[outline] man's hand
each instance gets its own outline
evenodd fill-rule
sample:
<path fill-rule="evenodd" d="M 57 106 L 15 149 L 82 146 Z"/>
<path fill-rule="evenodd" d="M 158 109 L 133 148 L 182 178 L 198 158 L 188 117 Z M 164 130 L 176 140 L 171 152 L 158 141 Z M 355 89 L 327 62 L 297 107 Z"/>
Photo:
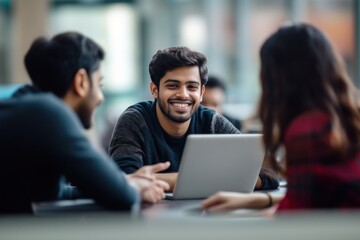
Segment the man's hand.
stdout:
<path fill-rule="evenodd" d="M 161 180 L 167 183 L 170 187 L 168 190 L 169 192 L 173 192 L 177 179 L 178 175 L 178 173 L 160 173 L 155 175 L 158 180 Z"/>
<path fill-rule="evenodd" d="M 161 163 L 153 165 L 145 166 L 140 169 L 134 173 L 127 175 L 127 177 L 130 183 L 139 190 L 143 201 L 150 203 L 156 203 L 165 198 L 164 190 L 165 191 L 169 189 L 169 185 L 164 181 L 156 179 L 155 174 L 156 173 L 167 169 L 170 165 L 170 162 Z"/>

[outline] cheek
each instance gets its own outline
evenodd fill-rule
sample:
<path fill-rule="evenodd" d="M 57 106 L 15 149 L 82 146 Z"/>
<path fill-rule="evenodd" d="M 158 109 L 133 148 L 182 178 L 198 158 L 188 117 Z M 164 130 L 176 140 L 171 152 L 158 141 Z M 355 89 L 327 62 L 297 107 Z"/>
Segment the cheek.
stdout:
<path fill-rule="evenodd" d="M 197 92 L 193 94 L 192 93 L 192 98 L 196 101 L 200 101 L 198 102 L 202 101 L 202 96 L 201 92 Z"/>
<path fill-rule="evenodd" d="M 161 91 L 157 92 L 157 98 L 161 98 L 161 99 L 165 100 L 169 98 L 169 93 L 168 95 L 167 91 Z"/>

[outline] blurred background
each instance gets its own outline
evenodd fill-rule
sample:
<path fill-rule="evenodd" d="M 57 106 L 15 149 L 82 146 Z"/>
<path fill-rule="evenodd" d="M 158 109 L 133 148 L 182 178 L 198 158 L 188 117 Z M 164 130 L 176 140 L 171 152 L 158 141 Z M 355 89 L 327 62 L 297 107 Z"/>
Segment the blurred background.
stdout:
<path fill-rule="evenodd" d="M 151 58 L 157 50 L 173 46 L 186 46 L 203 53 L 207 56 L 209 73 L 221 77 L 227 85 L 227 92 L 225 110 L 241 119 L 246 119 L 251 115 L 256 105 L 259 94 L 259 62 L 258 51 L 265 38 L 281 25 L 287 22 L 298 21 L 311 23 L 326 33 L 345 60 L 348 72 L 358 87 L 360 83 L 359 64 L 359 43 L 360 9 L 358 0 L 126 0 L 0 0 L 0 95 L 14 86 L 30 82 L 23 65 L 23 57 L 34 38 L 45 35 L 50 36 L 65 31 L 78 31 L 92 38 L 104 48 L 107 54 L 103 65 L 105 102 L 96 113 L 96 123 L 93 133 L 96 139 L 100 139 L 118 116 L 130 105 L 142 100 L 150 100 L 148 65 Z"/>

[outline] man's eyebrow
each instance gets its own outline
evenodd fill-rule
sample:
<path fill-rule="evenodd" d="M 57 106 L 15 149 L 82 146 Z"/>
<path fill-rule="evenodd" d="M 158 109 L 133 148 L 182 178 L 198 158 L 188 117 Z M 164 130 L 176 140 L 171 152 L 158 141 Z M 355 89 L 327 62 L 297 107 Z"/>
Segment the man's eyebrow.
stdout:
<path fill-rule="evenodd" d="M 168 79 L 163 83 L 170 83 L 168 82 L 173 83 L 180 83 L 180 81 L 178 80 L 172 79 Z M 200 85 L 200 83 L 198 81 L 194 80 L 190 80 L 185 83 L 187 84 L 196 84 Z"/>
<path fill-rule="evenodd" d="M 199 82 L 195 80 L 191 80 L 186 83 L 188 84 L 196 84 L 200 85 L 200 82 Z"/>
<path fill-rule="evenodd" d="M 167 81 L 166 79 L 164 83 L 170 83 L 168 82 L 173 83 L 179 83 L 180 81 L 179 80 L 171 79 L 167 79 Z"/>

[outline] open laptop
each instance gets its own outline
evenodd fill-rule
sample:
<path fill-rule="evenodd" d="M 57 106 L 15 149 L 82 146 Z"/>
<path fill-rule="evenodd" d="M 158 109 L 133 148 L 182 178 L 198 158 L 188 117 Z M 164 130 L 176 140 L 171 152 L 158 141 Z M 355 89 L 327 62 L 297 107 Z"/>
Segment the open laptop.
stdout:
<path fill-rule="evenodd" d="M 259 172 L 261 168 L 264 157 L 264 152 L 262 144 L 262 134 L 195 134 L 187 137 L 179 169 L 179 173 L 173 194 L 167 195 L 167 199 L 200 199 L 205 198 L 219 191 L 253 192 Z"/>

